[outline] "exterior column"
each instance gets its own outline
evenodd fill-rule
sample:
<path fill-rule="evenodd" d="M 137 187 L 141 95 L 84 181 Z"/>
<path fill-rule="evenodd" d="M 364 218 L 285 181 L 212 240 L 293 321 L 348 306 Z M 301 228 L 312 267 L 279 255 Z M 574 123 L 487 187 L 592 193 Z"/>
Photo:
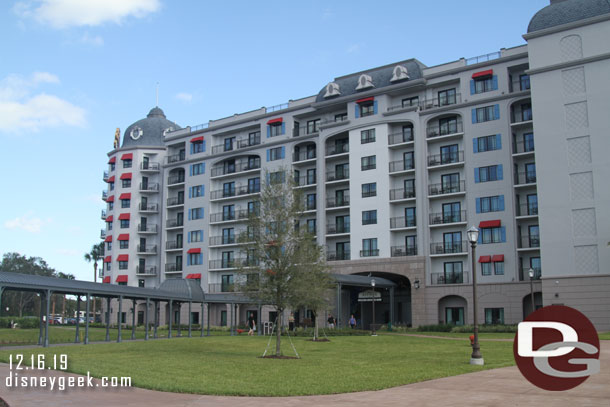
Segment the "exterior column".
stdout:
<path fill-rule="evenodd" d="M 177 331 L 177 337 L 181 337 L 181 309 L 182 303 L 180 302 L 179 301 L 177 305 L 178 309 L 177 324 L 178 324 Z"/>
<path fill-rule="evenodd" d="M 145 320 L 145 341 L 149 340 L 149 307 L 150 303 L 149 298 L 146 298 Z"/>
<path fill-rule="evenodd" d="M 230 305 L 230 313 L 229 317 L 230 321 L 229 320 L 230 330 L 230 336 L 234 336 L 233 329 L 233 314 L 234 310 L 232 302 Z"/>
<path fill-rule="evenodd" d="M 207 303 L 207 335 L 209 338 L 210 334 L 210 303 Z"/>
<path fill-rule="evenodd" d="M 106 322 L 106 334 L 105 341 L 110 341 L 109 331 L 110 317 L 110 304 L 111 298 L 109 297 L 106 298 L 107 302 Z"/>
<path fill-rule="evenodd" d="M 74 343 L 78 343 L 80 342 L 79 333 L 79 328 L 80 322 L 79 324 L 80 318 L 80 306 L 81 298 L 79 294 L 77 297 L 77 309 L 76 324 L 75 339 Z"/>
<path fill-rule="evenodd" d="M 49 325 L 50 303 L 50 299 L 53 291 L 47 290 L 46 297 L 46 309 L 45 328 L 44 347 L 48 347 L 49 345 Z"/>
<path fill-rule="evenodd" d="M 40 313 L 39 330 L 39 334 L 38 345 L 42 345 L 43 343 L 43 339 L 44 319 L 45 321 L 44 314 L 45 306 L 44 302 L 45 296 L 44 292 L 40 292 Z"/>
<path fill-rule="evenodd" d="M 341 327 L 341 300 L 341 293 L 342 287 L 341 283 L 338 283 L 337 286 L 337 328 Z"/>
<path fill-rule="evenodd" d="M 137 310 L 136 308 L 137 304 L 137 302 L 134 298 L 132 301 L 132 329 L 131 338 L 133 341 L 136 337 L 136 322 L 135 318 Z"/>
<path fill-rule="evenodd" d="M 261 323 L 262 315 L 262 307 L 259 303 L 257 317 L 257 335 L 260 336 L 262 335 L 262 328 Z"/>
<path fill-rule="evenodd" d="M 117 343 L 120 343 L 122 340 L 122 301 L 123 297 L 119 295 L 119 307 L 117 316 L 118 328 Z"/>
<path fill-rule="evenodd" d="M 201 309 L 200 332 L 200 337 L 203 337 L 204 335 L 204 304 L 202 301 L 201 305 Z"/>
<path fill-rule="evenodd" d="M 2 294 L 4 290 L 4 287 L 0 286 L 0 315 L 1 317 L 2 307 L 2 300 L 1 302 L 2 298 Z"/>
<path fill-rule="evenodd" d="M 91 294 L 87 293 L 86 298 L 86 308 L 85 329 L 85 333 L 84 342 L 83 342 L 85 345 L 89 343 L 89 323 L 90 303 L 90 295 Z M 95 315 L 94 318 L 95 320 Z"/>
<path fill-rule="evenodd" d="M 170 299 L 168 304 L 169 306 L 169 321 L 168 334 L 168 338 L 171 338 L 172 332 L 172 320 L 173 316 L 172 303 L 173 301 L 171 300 Z"/>
<path fill-rule="evenodd" d="M 191 308 L 192 304 L 191 301 L 189 301 L 188 306 L 188 336 L 189 338 L 192 337 L 191 331 L 192 327 L 192 319 Z"/>
<path fill-rule="evenodd" d="M 153 338 L 156 339 L 158 338 L 158 334 L 157 331 L 159 323 L 159 301 L 157 300 L 153 303 L 155 304 L 154 319 L 154 323 Z"/>
<path fill-rule="evenodd" d="M 391 286 L 390 291 L 390 322 L 392 326 L 395 324 L 395 288 Z"/>

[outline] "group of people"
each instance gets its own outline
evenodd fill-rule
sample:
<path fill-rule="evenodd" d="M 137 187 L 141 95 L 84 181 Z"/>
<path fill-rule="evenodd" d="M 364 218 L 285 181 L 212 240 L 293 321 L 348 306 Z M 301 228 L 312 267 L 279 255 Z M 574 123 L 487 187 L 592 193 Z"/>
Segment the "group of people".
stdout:
<path fill-rule="evenodd" d="M 332 314 L 329 314 L 328 320 L 327 320 L 329 328 L 333 329 L 337 326 L 337 322 L 335 318 L 334 318 Z M 357 323 L 357 321 L 354 315 L 352 313 L 348 322 L 350 327 L 355 330 Z"/>
<path fill-rule="evenodd" d="M 254 336 L 254 332 L 257 330 L 254 314 L 250 313 L 248 318 L 247 325 L 249 330 L 248 333 L 249 336 Z M 329 329 L 334 329 L 337 325 L 337 321 L 335 317 L 330 313 L 327 320 Z M 357 321 L 354 315 L 355 314 L 351 314 L 349 321 L 348 321 L 350 328 L 355 329 L 357 324 Z M 289 329 L 294 331 L 294 315 L 291 313 L 289 317 Z"/>

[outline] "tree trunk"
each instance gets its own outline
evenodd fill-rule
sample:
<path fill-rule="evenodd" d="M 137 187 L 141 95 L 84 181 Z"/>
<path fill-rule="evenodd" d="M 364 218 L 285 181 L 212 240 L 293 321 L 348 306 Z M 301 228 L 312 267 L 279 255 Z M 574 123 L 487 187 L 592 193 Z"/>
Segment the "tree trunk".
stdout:
<path fill-rule="evenodd" d="M 20 294 L 19 305 L 19 307 L 18 314 L 20 318 L 22 317 L 24 305 L 24 300 L 23 298 L 24 294 L 22 291 Z"/>
<path fill-rule="evenodd" d="M 281 334 L 282 324 L 281 326 L 282 315 L 283 309 L 282 311 L 278 310 L 277 322 L 276 343 L 276 356 L 280 357 L 281 353 L 281 349 L 280 347 L 281 341 Z"/>
<path fill-rule="evenodd" d="M 94 318 L 93 322 L 95 323 L 96 321 L 96 317 L 95 319 L 96 313 L 96 302 L 95 298 L 93 298 L 92 311 Z M 97 263 L 94 262 L 94 282 L 97 282 Z M 86 318 L 89 318 L 89 315 L 87 315 Z"/>
<path fill-rule="evenodd" d="M 317 316 L 316 312 L 312 312 L 314 327 L 314 341 L 317 341 L 319 337 L 318 325 L 317 320 Z"/>

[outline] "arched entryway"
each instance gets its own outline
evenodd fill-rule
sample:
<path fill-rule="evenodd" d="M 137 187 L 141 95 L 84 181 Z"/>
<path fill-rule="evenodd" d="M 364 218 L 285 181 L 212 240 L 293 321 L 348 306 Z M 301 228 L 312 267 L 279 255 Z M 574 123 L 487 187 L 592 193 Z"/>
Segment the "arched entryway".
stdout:
<path fill-rule="evenodd" d="M 523 297 L 522 301 L 523 319 L 525 319 L 533 311 L 532 307 L 532 303 L 531 294 L 527 294 L 527 295 Z M 542 292 L 534 292 L 534 302 L 535 306 L 534 310 L 541 309 L 543 305 L 542 298 Z"/>
<path fill-rule="evenodd" d="M 463 325 L 466 323 L 467 309 L 467 300 L 463 297 L 456 295 L 448 295 L 438 300 L 438 319 L 441 324 Z"/>

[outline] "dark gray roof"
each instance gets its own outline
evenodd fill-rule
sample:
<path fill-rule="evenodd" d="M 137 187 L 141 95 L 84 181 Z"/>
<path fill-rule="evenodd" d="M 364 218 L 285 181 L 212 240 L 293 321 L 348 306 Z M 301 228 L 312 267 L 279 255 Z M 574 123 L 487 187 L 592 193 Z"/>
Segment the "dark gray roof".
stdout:
<path fill-rule="evenodd" d="M 204 302 L 205 296 L 203 291 L 198 281 L 193 280 L 189 279 L 167 279 L 160 285 L 159 290 L 170 292 L 184 297 L 190 298 L 194 302 Z"/>
<path fill-rule="evenodd" d="M 127 127 L 123 135 L 123 142 L 122 147 L 141 146 L 163 146 L 163 133 L 166 129 L 171 128 L 175 130 L 181 129 L 181 127 L 175 123 L 167 119 L 163 111 L 158 107 L 154 107 L 149 113 L 146 118 L 140 120 Z M 139 128 L 143 131 L 142 136 L 135 140 L 130 136 L 131 132 L 134 128 Z"/>
<path fill-rule="evenodd" d="M 556 1 L 536 13 L 532 18 L 528 26 L 528 33 L 577 21 L 605 14 L 610 13 L 610 0 L 566 0 L 562 1 Z"/>
<path fill-rule="evenodd" d="M 409 81 L 422 78 L 422 71 L 426 66 L 414 58 L 409 60 L 400 62 L 360 72 L 337 78 L 333 81 L 339 85 L 340 97 L 368 91 L 373 88 L 358 90 L 356 89 L 360 75 L 365 74 L 370 75 L 375 88 L 373 89 L 378 89 L 395 84 L 389 81 L 392 77 L 394 68 L 398 65 L 406 66 L 410 78 Z M 316 102 L 322 102 L 333 98 L 324 98 L 326 91 L 326 84 L 316 97 Z"/>
<path fill-rule="evenodd" d="M 364 276 L 360 275 L 354 275 L 332 274 L 332 277 L 339 283 L 347 285 L 371 287 L 371 281 L 373 277 Z M 374 279 L 375 279 L 376 287 L 388 288 L 397 286 L 397 284 L 387 279 L 375 276 Z"/>

